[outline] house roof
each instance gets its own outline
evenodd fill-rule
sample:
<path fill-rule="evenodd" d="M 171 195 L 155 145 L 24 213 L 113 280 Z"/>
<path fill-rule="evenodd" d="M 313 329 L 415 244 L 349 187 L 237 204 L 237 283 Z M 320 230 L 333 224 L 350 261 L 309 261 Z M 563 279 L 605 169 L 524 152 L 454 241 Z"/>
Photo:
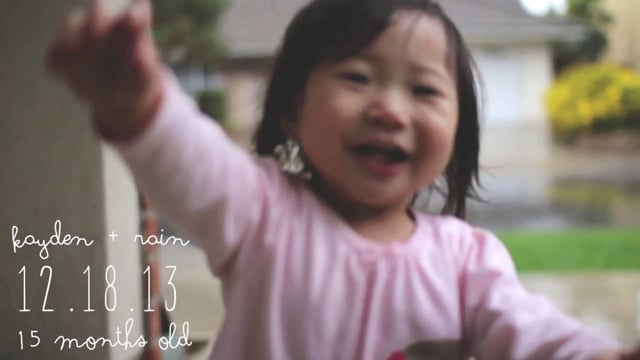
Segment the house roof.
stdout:
<path fill-rule="evenodd" d="M 518 0 L 441 0 L 442 6 L 459 28 L 466 40 L 470 43 L 512 43 L 545 42 L 553 40 L 565 40 L 574 41 L 579 39 L 583 32 L 582 26 L 563 17 L 556 16 L 550 17 L 536 17 L 526 12 Z"/>
<path fill-rule="evenodd" d="M 518 0 L 439 0 L 447 13 L 457 25 L 468 43 L 472 45 L 495 44 L 537 43 L 560 39 L 567 40 L 577 40 L 582 34 L 582 27 L 561 17 L 540 18 L 530 15 L 523 9 Z M 289 22 L 295 13 L 310 0 L 231 0 L 229 8 L 222 19 L 221 35 L 228 45 L 230 58 L 258 58 L 267 57 L 274 53 Z"/>

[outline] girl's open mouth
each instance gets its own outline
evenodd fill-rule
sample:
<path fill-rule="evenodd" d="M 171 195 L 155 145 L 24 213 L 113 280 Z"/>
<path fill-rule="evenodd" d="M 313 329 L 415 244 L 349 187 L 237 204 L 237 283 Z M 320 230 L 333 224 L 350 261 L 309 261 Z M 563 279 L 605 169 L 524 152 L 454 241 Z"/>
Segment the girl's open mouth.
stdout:
<path fill-rule="evenodd" d="M 360 163 L 364 169 L 376 176 L 387 177 L 397 175 L 410 156 L 405 151 L 398 147 L 392 146 L 369 144 L 354 147 L 354 151 Z"/>
<path fill-rule="evenodd" d="M 408 154 L 404 152 L 401 148 L 393 146 L 384 146 L 368 144 L 355 147 L 355 152 L 362 156 L 375 158 L 383 162 L 390 164 L 398 163 L 403 162 L 408 158 Z"/>

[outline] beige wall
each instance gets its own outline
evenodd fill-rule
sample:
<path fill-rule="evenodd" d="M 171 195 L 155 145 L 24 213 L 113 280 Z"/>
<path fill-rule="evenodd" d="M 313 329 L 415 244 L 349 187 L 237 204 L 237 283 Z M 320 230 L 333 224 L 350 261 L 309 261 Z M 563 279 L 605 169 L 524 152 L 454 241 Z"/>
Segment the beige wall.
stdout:
<path fill-rule="evenodd" d="M 606 60 L 611 61 L 640 70 L 640 1 L 636 0 L 605 0 L 606 7 L 612 12 L 615 22 L 609 30 L 609 38 L 610 44 L 605 57 Z"/>
<path fill-rule="evenodd" d="M 72 5 L 86 2 L 66 0 L 47 1 L 31 0 L 0 0 L 0 110 L 0 256 L 0 292 L 3 298 L 0 304 L 0 359 L 87 359 L 128 358 L 122 352 L 103 349 L 92 351 L 58 351 L 53 343 L 58 334 L 83 340 L 88 336 L 113 336 L 113 325 L 130 315 L 141 321 L 138 312 L 130 313 L 129 308 L 135 306 L 140 309 L 140 295 L 139 254 L 136 247 L 117 248 L 104 240 L 109 229 L 127 235 L 137 231 L 135 191 L 126 173 L 110 158 L 105 157 L 86 120 L 87 114 L 71 95 L 47 75 L 43 67 L 45 49 L 63 17 Z M 40 259 L 37 249 L 20 249 L 14 254 L 10 234 L 14 225 L 19 229 L 18 239 L 30 233 L 41 239 L 47 239 L 53 234 L 53 224 L 58 219 L 62 221 L 62 234 L 73 234 L 95 241 L 91 247 L 51 247 L 49 259 Z M 118 306 L 114 312 L 104 311 L 104 268 L 111 264 L 117 267 L 117 284 Z M 81 312 L 86 306 L 86 278 L 83 272 L 88 264 L 92 267 L 91 298 L 95 313 Z M 41 268 L 47 264 L 54 271 L 46 305 L 55 312 L 41 312 L 47 282 L 47 273 L 40 277 Z M 26 265 L 27 274 L 26 289 L 28 313 L 17 311 L 23 306 L 22 277 L 18 272 Z M 31 350 L 29 335 L 34 329 L 41 343 Z M 23 331 L 25 350 L 20 350 L 19 331 Z"/>
<path fill-rule="evenodd" d="M 522 73 L 524 86 L 523 92 L 523 111 L 525 115 L 524 121 L 530 123 L 535 123 L 547 126 L 547 116 L 544 104 L 544 98 L 546 93 L 553 81 L 552 57 L 551 50 L 548 44 L 541 43 L 521 47 L 521 58 L 523 65 L 523 69 Z"/>

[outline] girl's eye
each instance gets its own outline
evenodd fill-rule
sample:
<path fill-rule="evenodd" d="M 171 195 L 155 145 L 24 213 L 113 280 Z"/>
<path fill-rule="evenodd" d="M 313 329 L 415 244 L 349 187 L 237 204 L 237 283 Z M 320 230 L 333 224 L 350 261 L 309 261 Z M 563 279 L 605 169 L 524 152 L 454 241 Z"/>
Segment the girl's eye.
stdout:
<path fill-rule="evenodd" d="M 425 86 L 414 86 L 412 90 L 413 94 L 420 97 L 425 96 L 432 96 L 438 94 L 437 90 L 431 87 Z"/>
<path fill-rule="evenodd" d="M 369 78 L 365 75 L 361 73 L 355 72 L 348 72 L 342 74 L 341 77 L 342 78 L 347 81 L 359 84 L 365 85 L 369 83 Z"/>

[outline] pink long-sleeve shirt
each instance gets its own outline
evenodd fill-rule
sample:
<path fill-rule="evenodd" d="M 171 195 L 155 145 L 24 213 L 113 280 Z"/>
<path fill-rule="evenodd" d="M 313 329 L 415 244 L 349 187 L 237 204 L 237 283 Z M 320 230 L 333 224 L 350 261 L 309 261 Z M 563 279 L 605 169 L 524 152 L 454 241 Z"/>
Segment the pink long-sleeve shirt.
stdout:
<path fill-rule="evenodd" d="M 617 347 L 614 342 L 583 327 L 577 322 L 559 312 L 544 298 L 527 293 L 520 285 L 507 249 L 493 235 L 452 217 L 416 214 L 415 229 L 410 238 L 387 244 L 370 241 L 357 233 L 302 183 L 283 174 L 272 159 L 256 158 L 234 144 L 213 121 L 203 115 L 173 81 L 167 81 L 165 99 L 155 119 L 145 132 L 129 143 L 117 145 L 139 183 L 151 197 L 154 204 L 191 238 L 198 241 L 206 253 L 212 270 L 222 281 L 226 316 L 212 353 L 214 359 L 386 359 L 399 349 L 416 358 L 451 359 L 471 354 L 480 359 L 587 359 L 592 353 Z"/>

